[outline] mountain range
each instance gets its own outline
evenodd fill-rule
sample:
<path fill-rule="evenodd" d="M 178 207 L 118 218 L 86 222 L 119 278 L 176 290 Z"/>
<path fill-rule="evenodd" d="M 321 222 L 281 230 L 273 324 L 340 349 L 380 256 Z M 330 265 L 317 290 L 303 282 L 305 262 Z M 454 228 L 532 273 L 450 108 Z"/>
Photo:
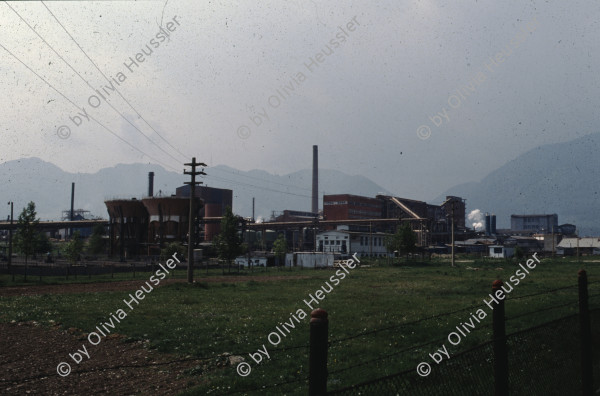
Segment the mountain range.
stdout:
<path fill-rule="evenodd" d="M 468 210 L 476 209 L 496 214 L 499 228 L 510 228 L 510 214 L 557 214 L 559 224 L 569 223 L 577 226 L 580 236 L 589 235 L 600 235 L 600 213 L 598 209 L 600 201 L 600 155 L 600 133 L 595 133 L 561 143 L 541 145 L 508 162 L 489 174 L 479 182 L 470 182 L 453 187 L 435 199 L 439 201 L 447 195 L 457 195 L 467 199 L 466 203 Z"/>
<path fill-rule="evenodd" d="M 125 199 L 146 197 L 148 190 L 148 172 L 154 172 L 154 196 L 175 194 L 175 189 L 189 180 L 189 176 L 166 170 L 159 165 L 145 164 L 120 164 L 113 167 L 105 168 L 95 173 L 70 173 L 62 170 L 53 164 L 37 158 L 25 158 L 0 164 L 0 183 L 5 186 L 0 195 L 6 201 L 15 201 L 15 219 L 30 200 L 35 202 L 38 215 L 42 220 L 56 220 L 61 218 L 61 212 L 70 209 L 71 183 L 75 183 L 74 209 L 89 210 L 91 216 L 108 218 L 104 200 L 118 198 Z M 237 214 L 248 217 L 252 215 L 252 198 L 255 198 L 255 217 L 266 219 L 271 217 L 272 212 L 279 212 L 287 209 L 309 211 L 311 200 L 312 170 L 302 170 L 284 175 L 274 175 L 262 170 L 240 171 L 221 165 L 204 169 L 209 174 L 202 180 L 205 186 L 233 189 L 233 211 Z M 321 203 L 323 194 L 348 192 L 360 195 L 373 196 L 379 193 L 390 193 L 364 176 L 346 174 L 336 170 L 321 169 L 319 175 L 321 188 L 319 200 Z"/>
<path fill-rule="evenodd" d="M 427 202 L 440 204 L 448 194 L 466 198 L 467 213 L 475 209 L 496 214 L 499 228 L 510 228 L 510 214 L 559 214 L 559 224 L 570 223 L 577 226 L 581 235 L 600 235 L 599 187 L 596 181 L 600 180 L 600 134 L 591 134 L 563 143 L 542 145 L 521 155 L 495 170 L 478 182 L 470 182 L 453 187 Z M 170 172 L 158 165 L 148 164 L 121 164 L 92 173 L 68 173 L 51 163 L 35 158 L 24 158 L 0 164 L 0 182 L 4 187 L 0 193 L 4 201 L 15 201 L 15 218 L 30 200 L 35 202 L 39 218 L 43 220 L 60 219 L 62 211 L 70 208 L 71 182 L 75 182 L 75 208 L 89 210 L 91 215 L 108 218 L 104 199 L 139 197 L 147 196 L 148 172 L 155 172 L 154 195 L 170 195 L 189 178 L 182 173 Z M 279 176 L 262 170 L 241 171 L 222 165 L 204 169 L 208 174 L 203 180 L 205 186 L 233 189 L 233 211 L 242 216 L 252 216 L 252 198 L 255 198 L 255 217 L 267 219 L 274 213 L 286 209 L 310 211 L 312 170 L 308 169 Z M 338 170 L 319 169 L 320 208 L 323 194 L 347 193 L 374 197 L 379 193 L 394 194 L 363 176 L 347 174 Z M 403 192 L 403 198 L 419 199 Z"/>

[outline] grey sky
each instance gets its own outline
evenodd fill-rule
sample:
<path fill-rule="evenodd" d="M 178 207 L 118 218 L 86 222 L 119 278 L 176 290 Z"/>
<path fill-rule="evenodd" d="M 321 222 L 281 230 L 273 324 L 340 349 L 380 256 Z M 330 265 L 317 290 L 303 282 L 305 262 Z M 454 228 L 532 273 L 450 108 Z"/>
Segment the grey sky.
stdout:
<path fill-rule="evenodd" d="M 569 140 L 598 130 L 599 79 L 596 74 L 600 54 L 600 3 L 589 1 L 554 2 L 430 1 L 407 2 L 395 1 L 366 2 L 316 1 L 238 2 L 177 1 L 161 2 L 50 2 L 46 4 L 108 78 L 116 78 L 120 71 L 127 77 L 116 87 L 157 132 L 183 153 L 213 165 L 224 164 L 243 170 L 260 169 L 279 174 L 310 167 L 312 144 L 319 144 L 320 166 L 366 176 L 402 197 L 428 200 L 456 184 L 479 179 L 507 161 L 538 145 Z M 79 111 L 0 47 L 1 162 L 34 155 L 70 171 L 92 171 L 118 163 L 155 162 L 121 142 L 97 124 L 86 120 L 76 127 L 71 120 Z M 176 170 L 182 170 L 184 159 L 157 135 L 114 91 L 106 99 L 178 162 L 149 142 L 104 102 L 94 110 L 87 101 L 93 91 L 31 31 L 4 2 L 0 6 L 0 43 L 87 112 L 130 143 Z M 108 84 L 41 3 L 10 3 L 92 86 L 99 88 Z M 174 16 L 180 24 L 132 73 L 125 67 L 156 35 Z M 342 26 L 346 39 L 311 72 L 304 66 L 336 38 Z M 510 47 L 503 62 L 488 70 L 489 58 Z M 431 128 L 431 136 L 424 140 L 417 137 L 417 128 L 425 123 Z M 72 134 L 65 140 L 56 135 L 58 126 L 69 125 Z M 446 117 L 438 128 L 430 118 L 446 109 Z M 472 87 L 459 104 L 449 96 L 466 90 Z M 532 22 L 536 28 L 519 37 L 516 49 L 515 37 Z M 237 132 L 242 124 L 251 128 L 249 137 Z M 478 85 L 472 83 L 479 71 L 486 76 Z M 346 25 L 354 18 L 358 24 L 351 33 Z M 252 122 L 264 110 L 260 127 Z M 278 106 L 270 96 L 283 95 Z"/>

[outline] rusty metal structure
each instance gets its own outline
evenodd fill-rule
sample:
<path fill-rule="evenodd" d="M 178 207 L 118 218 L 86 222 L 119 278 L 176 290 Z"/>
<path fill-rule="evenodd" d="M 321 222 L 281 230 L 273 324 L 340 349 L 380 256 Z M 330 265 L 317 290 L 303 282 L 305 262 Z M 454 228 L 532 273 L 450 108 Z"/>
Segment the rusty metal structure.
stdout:
<path fill-rule="evenodd" d="M 109 224 L 110 256 L 117 255 L 122 259 L 126 259 L 127 257 L 140 255 L 145 253 L 142 249 L 143 245 L 147 243 L 148 227 L 148 212 L 142 201 L 133 198 L 129 200 L 120 199 L 105 201 L 109 217 Z"/>

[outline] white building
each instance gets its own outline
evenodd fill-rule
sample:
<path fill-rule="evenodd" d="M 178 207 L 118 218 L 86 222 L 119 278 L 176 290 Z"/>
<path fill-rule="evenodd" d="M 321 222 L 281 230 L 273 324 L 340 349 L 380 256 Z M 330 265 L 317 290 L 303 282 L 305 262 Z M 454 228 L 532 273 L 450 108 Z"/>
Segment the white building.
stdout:
<path fill-rule="evenodd" d="M 513 247 L 507 247 L 499 245 L 492 245 L 488 247 L 489 253 L 489 257 L 494 258 L 508 258 L 513 257 L 515 252 L 515 248 Z"/>
<path fill-rule="evenodd" d="M 240 256 L 235 259 L 235 264 L 241 267 L 247 267 L 251 266 L 256 267 L 266 267 L 267 265 L 267 258 L 265 257 L 250 257 L 250 258 L 242 256 Z"/>
<path fill-rule="evenodd" d="M 556 248 L 556 253 L 559 255 L 575 255 L 578 253 L 581 255 L 600 255 L 600 238 L 596 237 L 584 237 L 582 238 L 563 238 Z"/>
<path fill-rule="evenodd" d="M 334 253 L 308 252 L 295 252 L 291 253 L 287 253 L 285 259 L 285 266 L 288 267 L 317 268 L 325 268 L 334 266 Z"/>
<path fill-rule="evenodd" d="M 358 257 L 368 256 L 379 257 L 385 257 L 394 255 L 388 252 L 385 246 L 385 238 L 390 234 L 380 233 L 356 232 L 341 230 L 332 230 L 319 233 L 316 237 L 317 251 L 322 252 L 330 252 L 338 254 L 347 254 L 351 255 L 357 253 Z"/>

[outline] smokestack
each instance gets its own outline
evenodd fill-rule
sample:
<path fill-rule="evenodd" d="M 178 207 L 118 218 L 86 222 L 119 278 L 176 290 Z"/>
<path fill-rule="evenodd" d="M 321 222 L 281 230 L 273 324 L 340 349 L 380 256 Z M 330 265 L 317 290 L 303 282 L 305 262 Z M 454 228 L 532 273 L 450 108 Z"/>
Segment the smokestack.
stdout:
<path fill-rule="evenodd" d="M 312 206 L 311 211 L 316 214 L 318 213 L 318 155 L 318 146 L 313 144 L 313 163 L 312 186 Z"/>
<path fill-rule="evenodd" d="M 74 215 L 74 198 L 75 188 L 75 184 L 76 183 L 72 182 L 71 200 L 70 213 L 70 221 L 73 221 Z"/>
<path fill-rule="evenodd" d="M 148 175 L 148 195 L 149 197 L 153 197 L 154 176 L 154 172 L 149 172 Z"/>
<path fill-rule="evenodd" d="M 252 220 L 254 223 L 255 217 L 255 199 L 253 196 L 252 201 Z"/>
<path fill-rule="evenodd" d="M 76 183 L 72 182 L 71 200 L 70 211 L 70 221 L 73 221 L 74 217 L 74 198 L 75 188 L 75 184 Z M 69 236 L 72 236 L 73 232 L 73 230 L 71 227 L 69 230 Z"/>

